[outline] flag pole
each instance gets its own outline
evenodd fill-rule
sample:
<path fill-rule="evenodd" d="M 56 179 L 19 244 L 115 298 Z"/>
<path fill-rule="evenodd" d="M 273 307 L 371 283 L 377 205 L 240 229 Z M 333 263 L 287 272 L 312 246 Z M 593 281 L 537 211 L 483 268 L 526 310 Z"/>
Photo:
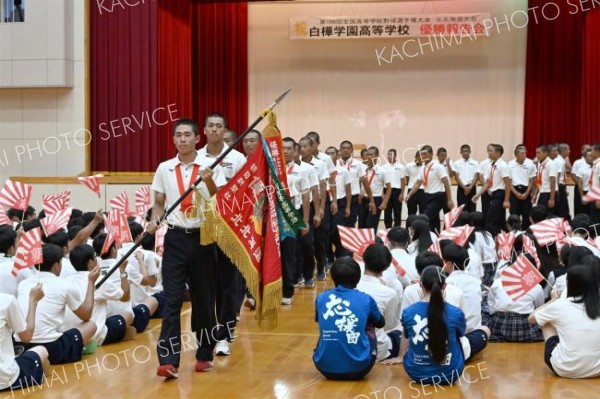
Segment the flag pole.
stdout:
<path fill-rule="evenodd" d="M 258 125 L 276 106 L 280 104 L 290 92 L 293 88 L 289 88 L 275 99 L 273 103 L 263 110 L 256 120 L 233 142 L 231 146 L 214 161 L 210 167 L 210 169 L 214 169 L 243 139 L 246 135 Z M 103 284 L 125 261 L 129 257 L 138 249 L 144 239 L 149 233 L 145 231 L 139 241 L 132 246 L 103 277 L 95 286 L 96 289 L 100 288 Z M 164 221 L 195 188 L 198 185 L 203 181 L 201 175 L 193 184 L 189 186 L 187 190 L 174 202 L 156 222 L 158 227 Z"/>

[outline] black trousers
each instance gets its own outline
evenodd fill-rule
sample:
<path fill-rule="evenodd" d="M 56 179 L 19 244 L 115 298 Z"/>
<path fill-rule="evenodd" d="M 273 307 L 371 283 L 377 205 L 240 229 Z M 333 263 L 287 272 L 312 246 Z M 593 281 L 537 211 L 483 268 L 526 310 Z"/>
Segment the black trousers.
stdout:
<path fill-rule="evenodd" d="M 482 213 L 485 215 L 489 214 L 488 213 L 489 208 L 491 200 L 491 196 L 490 196 L 489 192 L 485 192 L 487 193 L 482 194 L 480 198 L 481 199 L 482 209 Z"/>
<path fill-rule="evenodd" d="M 338 212 L 336 215 L 332 215 L 331 230 L 330 238 L 331 242 L 335 247 L 335 251 L 334 252 L 335 258 L 346 256 L 350 256 L 353 254 L 351 252 L 342 247 L 340 238 L 339 233 L 338 226 L 345 226 L 345 219 L 344 215 L 345 209 L 347 203 L 346 198 L 342 198 L 337 200 L 338 204 Z"/>
<path fill-rule="evenodd" d="M 468 195 L 466 195 L 463 189 L 459 185 L 457 188 L 457 206 L 466 205 L 462 210 L 469 212 L 474 212 L 476 209 L 476 204 L 472 202 L 472 199 L 476 193 L 476 187 L 472 187 Z"/>
<path fill-rule="evenodd" d="M 447 202 L 447 200 L 445 192 L 439 192 L 437 193 L 428 194 L 426 193 L 424 194 L 425 202 L 425 209 L 424 213 L 429 217 L 430 230 L 434 232 L 440 232 L 440 211 L 443 209 Z"/>
<path fill-rule="evenodd" d="M 581 203 L 582 198 L 577 187 L 575 187 L 574 194 L 574 215 L 576 215 L 582 213 L 588 213 L 588 206 Z M 586 194 L 584 191 L 584 195 Z"/>
<path fill-rule="evenodd" d="M 203 246 L 199 244 L 200 237 L 199 233 L 188 234 L 182 230 L 168 229 L 164 239 L 164 252 L 162 266 L 163 287 L 166 299 L 163 315 L 160 337 L 157 344 L 157 350 L 159 365 L 171 364 L 179 368 L 180 354 L 183 350 L 181 343 L 181 328 L 180 317 L 186 284 L 189 281 L 192 310 L 192 330 L 196 332 L 196 339 L 198 343 L 198 348 L 196 352 L 196 359 L 200 361 L 212 360 L 214 347 L 217 339 L 222 339 L 216 331 L 215 298 L 215 284 L 216 254 L 214 245 Z"/>
<path fill-rule="evenodd" d="M 401 191 L 399 188 L 393 188 L 392 190 L 391 197 L 388 203 L 388 205 L 384 213 L 384 221 L 386 229 L 397 226 L 401 225 L 402 204 L 399 200 L 399 196 Z"/>
<path fill-rule="evenodd" d="M 555 205 L 553 208 L 549 208 L 548 204 L 549 202 L 550 197 L 550 193 L 540 193 L 538 197 L 537 205 L 542 205 L 546 207 L 547 208 L 550 215 L 556 215 L 557 210 L 557 206 L 558 196 L 556 192 L 555 194 Z"/>
<path fill-rule="evenodd" d="M 418 189 L 411 197 L 407 202 L 407 207 L 408 215 L 418 214 L 424 213 L 425 209 L 425 194 L 423 189 Z M 407 191 L 410 192 L 410 189 Z M 409 227 L 411 226 L 407 226 L 407 228 Z"/>
<path fill-rule="evenodd" d="M 531 211 L 532 204 L 531 203 L 531 196 L 529 195 L 526 199 L 522 200 L 518 199 L 512 192 L 510 198 L 511 207 L 510 208 L 510 215 L 518 215 L 521 217 L 523 230 L 527 230 L 530 225 L 530 221 L 529 219 Z M 518 185 L 517 186 L 513 186 L 517 192 L 522 193 L 526 193 L 528 186 Z"/>
<path fill-rule="evenodd" d="M 369 198 L 367 197 L 362 197 L 359 208 L 358 221 L 358 228 L 367 228 L 367 221 L 369 213 L 370 213 L 369 208 Z"/>
<path fill-rule="evenodd" d="M 294 271 L 296 247 L 296 239 L 291 237 L 285 237 L 287 238 L 280 243 L 282 273 L 282 292 L 284 298 L 292 298 L 294 294 L 295 275 Z"/>
<path fill-rule="evenodd" d="M 377 233 L 378 227 L 380 219 L 381 213 L 382 212 L 379 208 L 383 201 L 383 197 L 373 197 L 377 209 L 375 214 L 369 211 L 367 206 L 367 217 L 366 224 L 365 228 L 373 228 L 376 235 Z"/>
<path fill-rule="evenodd" d="M 227 340 L 230 341 L 233 337 L 233 330 L 235 327 L 240 307 L 239 303 L 240 291 L 244 292 L 246 290 L 240 284 L 241 274 L 236 267 L 226 255 L 222 251 L 219 247 L 215 245 L 217 256 L 217 267 L 216 271 L 217 275 L 216 294 L 216 308 L 218 324 L 227 327 Z"/>
<path fill-rule="evenodd" d="M 570 221 L 571 219 L 569 206 L 568 201 L 567 190 L 566 185 L 562 184 L 558 184 L 558 203 L 556 204 L 557 212 L 558 216 Z"/>
<path fill-rule="evenodd" d="M 318 273 L 324 273 L 325 267 L 327 260 L 327 253 L 326 249 L 329 242 L 329 234 L 331 219 L 331 201 L 327 199 L 325 206 L 323 219 L 321 220 L 321 224 L 318 228 L 314 228 L 314 243 L 316 263 Z M 311 205 L 311 210 L 315 208 Z"/>
<path fill-rule="evenodd" d="M 505 194 L 505 190 L 500 189 L 491 193 L 491 200 L 486 217 L 486 222 L 485 227 L 487 231 L 491 233 L 494 237 L 499 234 L 502 229 L 505 225 L 506 221 L 506 211 L 503 207 L 503 203 Z"/>
<path fill-rule="evenodd" d="M 314 208 L 311 202 L 311 210 L 309 214 L 309 225 L 310 227 L 309 232 L 306 236 L 297 235 L 297 240 L 295 254 L 296 269 L 295 280 L 297 281 L 302 277 L 305 279 L 312 279 L 314 274 L 315 265 L 314 233 Z M 298 213 L 303 214 L 303 210 L 301 207 Z"/>
<path fill-rule="evenodd" d="M 345 216 L 343 219 L 343 226 L 348 227 L 356 227 L 356 225 L 358 218 L 360 210 L 360 205 L 358 202 L 358 195 L 353 195 L 351 199 L 350 216 L 346 218 Z"/>

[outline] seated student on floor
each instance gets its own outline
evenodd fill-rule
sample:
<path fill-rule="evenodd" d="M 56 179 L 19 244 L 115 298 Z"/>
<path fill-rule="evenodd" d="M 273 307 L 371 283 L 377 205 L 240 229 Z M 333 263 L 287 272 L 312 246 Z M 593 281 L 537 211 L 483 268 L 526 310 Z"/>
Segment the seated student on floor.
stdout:
<path fill-rule="evenodd" d="M 319 324 L 319 339 L 313 355 L 313 361 L 316 367 L 326 378 L 334 380 L 360 380 L 368 374 L 375 363 L 377 354 L 377 346 L 374 328 L 384 328 L 385 320 L 381 314 L 374 299 L 362 292 L 358 291 L 356 287 L 361 277 L 360 267 L 351 257 L 342 257 L 334 261 L 330 273 L 336 288 L 325 291 L 318 295 L 315 304 L 315 319 Z"/>
<path fill-rule="evenodd" d="M 482 298 L 481 281 L 466 273 L 464 269 L 468 267 L 469 260 L 468 251 L 453 242 L 443 248 L 442 253 L 445 264 L 443 269 L 448 275 L 446 282 L 447 286 L 457 286 L 463 293 L 464 306 L 462 307 L 466 320 L 466 331 L 465 336 L 468 341 L 469 346 L 463 345 L 467 361 L 480 352 L 487 346 L 487 342 L 491 333 L 489 329 L 482 325 Z"/>
<path fill-rule="evenodd" d="M 463 371 L 465 360 L 459 339 L 464 335 L 466 326 L 465 317 L 460 309 L 444 301 L 443 294 L 445 287 L 445 278 L 440 268 L 436 266 L 429 266 L 422 271 L 420 284 L 424 295 L 422 300 L 406 308 L 402 316 L 402 322 L 404 335 L 401 341 L 400 356 L 403 361 L 406 373 L 416 382 L 423 384 L 445 385 L 451 384 L 459 378 Z"/>
<path fill-rule="evenodd" d="M 518 299 L 513 301 L 508 295 L 502 285 L 500 274 L 505 268 L 513 264 L 521 253 L 522 249 L 522 238 L 521 243 L 514 246 L 513 254 L 509 262 L 499 267 L 497 277 L 492 285 L 487 298 L 488 306 L 483 315 L 484 324 L 489 328 L 491 332 L 490 341 L 497 342 L 538 342 L 543 340 L 541 329 L 536 325 L 531 325 L 528 321 L 529 314 L 544 304 L 544 291 L 539 283 L 530 291 Z M 529 261 L 535 264 L 533 257 L 529 254 L 525 254 Z M 519 240 L 518 236 L 515 243 Z"/>
<path fill-rule="evenodd" d="M 567 298 L 559 298 L 555 290 L 552 294 L 553 300 L 538 309 L 529 316 L 529 322 L 539 324 L 542 328 L 545 344 L 544 361 L 557 376 L 571 378 L 591 378 L 600 376 L 600 310 L 600 300 L 598 278 L 598 272 L 591 265 L 578 265 L 571 267 L 567 273 Z"/>
<path fill-rule="evenodd" d="M 108 300 L 127 302 L 130 297 L 130 289 L 125 270 L 127 266 L 126 260 L 115 273 L 120 275 L 120 285 L 116 285 L 111 279 L 104 282 L 101 287 L 94 291 L 94 306 L 90 320 L 95 322 L 97 330 L 93 338 L 98 346 L 135 338 L 136 330 L 131 325 L 133 321 L 133 316 L 127 312 L 109 317 L 107 315 Z M 87 244 L 75 246 L 70 252 L 69 257 L 71 263 L 76 271 L 76 273 L 66 278 L 69 282 L 77 287 L 83 297 L 87 288 L 88 274 L 98 266 L 96 255 L 93 247 Z M 77 318 L 75 314 L 67 310 L 63 328 L 68 329 L 77 324 Z"/>
<path fill-rule="evenodd" d="M 149 235 L 151 234 L 145 236 L 141 242 L 141 246 L 147 253 L 150 259 L 156 266 L 158 272 L 156 275 L 157 281 L 155 285 L 146 287 L 147 292 L 157 300 L 158 304 L 157 310 L 152 314 L 152 318 L 162 318 L 163 309 L 166 301 L 166 297 L 163 290 L 161 269 L 162 259 L 155 251 L 155 235 Z"/>
<path fill-rule="evenodd" d="M 88 283 L 85 296 L 81 296 L 76 286 L 65 279 L 59 278 L 63 253 L 61 248 L 53 244 L 42 244 L 43 263 L 39 265 L 39 274 L 35 274 L 20 282 L 18 288 L 18 300 L 21 310 L 24 314 L 28 309 L 30 292 L 38 283 L 42 284 L 44 292 L 44 298 L 38 303 L 34 333 L 30 343 L 24 345 L 27 349 L 37 345 L 42 345 L 48 350 L 50 364 L 58 364 L 71 363 L 81 360 L 84 346 L 89 344 L 96 331 L 95 322 L 89 321 L 92 313 L 94 300 L 94 284 L 100 272 L 99 268 L 92 270 L 88 276 Z M 61 328 L 64 320 L 65 310 L 68 306 L 81 321 L 76 327 L 63 332 Z M 16 336 L 16 341 L 21 342 L 20 338 Z"/>
<path fill-rule="evenodd" d="M 399 277 L 403 287 L 404 288 L 408 287 L 413 281 L 418 281 L 419 275 L 415 266 L 415 256 L 409 254 L 407 248 L 411 239 L 408 230 L 397 226 L 390 229 L 387 234 L 388 244 L 391 253 L 394 258 L 401 266 L 405 271 L 405 275 Z"/>
<path fill-rule="evenodd" d="M 363 255 L 363 259 L 365 264 L 365 270 L 356 288 L 361 291 L 371 296 L 375 301 L 381 313 L 384 317 L 386 321 L 386 325 L 382 328 L 376 329 L 377 345 L 377 361 L 398 356 L 401 335 L 399 319 L 401 294 L 399 296 L 395 290 L 387 286 L 382 279 L 382 274 L 384 270 L 391 268 L 392 257 L 388 249 L 382 244 L 374 244 L 367 247 Z"/>
<path fill-rule="evenodd" d="M 19 279 L 15 278 L 12 274 L 14 265 L 14 261 L 13 257 L 16 251 L 16 247 L 15 245 L 17 237 L 17 233 L 13 230 L 12 226 L 6 225 L 0 225 L 0 293 L 9 294 L 16 298 Z"/>
<path fill-rule="evenodd" d="M 44 296 L 41 284 L 37 284 L 29 291 L 27 318 L 23 316 L 15 297 L 4 293 L 0 293 L 0 391 L 8 389 L 14 390 L 42 384 L 44 377 L 43 364 L 47 361 L 48 351 L 42 346 L 36 346 L 15 357 L 12 336 L 14 331 L 21 341 L 26 343 L 30 341 L 35 329 L 35 316 L 38 303 Z"/>
<path fill-rule="evenodd" d="M 133 325 L 138 333 L 143 332 L 149 324 L 151 314 L 155 312 L 158 306 L 156 299 L 152 298 L 146 302 L 133 306 L 132 297 L 127 302 L 110 300 L 108 302 L 108 317 L 119 315 L 126 315 L 125 320 L 133 319 Z M 104 232 L 94 237 L 93 246 L 96 254 L 100 256 L 99 265 L 102 275 L 105 275 L 117 263 L 117 250 L 114 242 L 111 244 L 106 253 L 102 254 L 102 249 L 107 236 Z M 120 273 L 114 272 L 109 279 L 115 284 L 120 284 Z M 136 259 L 143 261 L 143 255 L 141 251 L 135 253 Z"/>

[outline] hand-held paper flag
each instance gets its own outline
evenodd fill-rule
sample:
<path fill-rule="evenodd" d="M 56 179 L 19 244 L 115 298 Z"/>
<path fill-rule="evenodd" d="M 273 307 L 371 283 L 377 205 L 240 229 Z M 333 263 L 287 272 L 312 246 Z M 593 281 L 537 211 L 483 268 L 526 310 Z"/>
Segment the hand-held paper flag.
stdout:
<path fill-rule="evenodd" d="M 594 187 L 590 189 L 590 190 L 587 194 L 582 197 L 583 200 L 589 203 L 590 202 L 600 201 L 600 187 Z"/>
<path fill-rule="evenodd" d="M 464 204 L 459 207 L 454 209 L 447 213 L 443 216 L 444 225 L 444 229 L 448 229 L 452 227 L 456 222 L 462 211 L 464 207 Z"/>
<path fill-rule="evenodd" d="M 101 174 L 97 174 L 97 175 L 85 177 L 78 177 L 79 182 L 97 194 L 98 198 L 100 198 L 101 197 L 100 192 L 100 179 L 104 176 Z"/>
<path fill-rule="evenodd" d="M 160 256 L 162 256 L 164 248 L 164 240 L 167 230 L 167 226 L 164 225 L 155 231 L 155 249 L 156 253 Z"/>
<path fill-rule="evenodd" d="M 361 258 L 367 246 L 375 243 L 375 231 L 371 228 L 353 228 L 342 226 L 338 226 L 339 233 L 342 247 L 355 254 Z"/>
<path fill-rule="evenodd" d="M 109 204 L 112 210 L 119 210 L 126 213 L 128 211 L 129 203 L 128 197 L 126 192 L 124 190 L 123 192 L 113 198 L 109 200 Z"/>
<path fill-rule="evenodd" d="M 563 218 L 551 218 L 532 225 L 530 227 L 530 231 L 532 232 L 540 246 L 546 246 L 563 240 L 565 236 L 565 227 Z"/>
<path fill-rule="evenodd" d="M 472 233 L 474 231 L 474 227 L 467 225 L 463 226 L 449 228 L 442 231 L 439 236 L 438 241 L 445 239 L 451 240 L 460 246 L 464 246 L 467 242 L 469 237 Z"/>
<path fill-rule="evenodd" d="M 26 269 L 32 266 L 39 264 L 43 262 L 42 249 L 41 232 L 41 228 L 35 228 L 25 233 L 21 238 L 15 256 L 14 265 L 11 273 L 16 277 L 20 270 Z"/>
<path fill-rule="evenodd" d="M 513 264 L 506 268 L 501 273 L 501 280 L 503 288 L 512 300 L 515 301 L 525 295 L 535 287 L 538 283 L 544 279 L 543 277 L 533 264 L 522 253 Z"/>
<path fill-rule="evenodd" d="M 28 207 L 30 200 L 32 190 L 32 186 L 24 183 L 7 180 L 4 184 L 0 193 L 0 206 L 6 209 L 11 208 L 25 211 Z"/>
<path fill-rule="evenodd" d="M 105 218 L 105 224 L 107 232 L 104 244 L 101 250 L 101 254 L 104 254 L 108 252 L 114 241 L 119 248 L 122 243 L 121 240 L 121 211 L 117 209 L 112 209 L 109 213 Z"/>
<path fill-rule="evenodd" d="M 150 186 L 139 187 L 135 192 L 135 204 L 136 214 L 140 216 L 144 217 L 146 213 L 150 206 Z"/>
<path fill-rule="evenodd" d="M 441 248 L 439 243 L 439 239 L 438 239 L 433 242 L 433 243 L 428 249 L 428 251 L 433 252 L 437 254 L 442 258 L 442 253 Z"/>
<path fill-rule="evenodd" d="M 497 237 L 497 244 L 498 248 L 497 252 L 498 258 L 505 261 L 510 259 L 513 246 L 516 236 L 513 232 L 506 232 L 502 231 Z"/>
<path fill-rule="evenodd" d="M 384 245 L 388 247 L 389 241 L 387 237 L 388 234 L 391 229 L 379 229 L 377 232 L 377 237 L 378 237 L 382 240 Z"/>
<path fill-rule="evenodd" d="M 43 194 L 42 199 L 42 206 L 45 214 L 50 215 L 64 209 L 68 208 L 70 204 L 70 199 L 71 193 L 70 189 L 58 194 L 50 195 Z"/>
<path fill-rule="evenodd" d="M 43 229 L 46 236 L 48 236 L 62 229 L 66 229 L 72 212 L 72 208 L 67 208 L 47 216 L 44 218 L 40 219 L 40 223 Z"/>
<path fill-rule="evenodd" d="M 523 242 L 523 253 L 528 253 L 534 258 L 536 265 L 538 269 L 541 267 L 541 263 L 538 256 L 536 247 L 534 242 L 527 234 L 523 234 L 522 236 Z"/>
<path fill-rule="evenodd" d="M 0 225 L 8 225 L 12 227 L 13 223 L 12 222 L 5 211 L 1 206 L 0 208 Z"/>

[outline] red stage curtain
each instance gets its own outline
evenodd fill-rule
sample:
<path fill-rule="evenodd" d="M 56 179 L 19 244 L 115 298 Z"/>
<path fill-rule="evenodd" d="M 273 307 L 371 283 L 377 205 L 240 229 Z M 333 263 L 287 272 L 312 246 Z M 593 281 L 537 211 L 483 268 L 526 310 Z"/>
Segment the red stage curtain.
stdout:
<path fill-rule="evenodd" d="M 587 143 L 600 143 L 600 26 L 600 9 L 596 9 L 586 13 L 584 28 L 583 45 L 583 60 L 581 112 L 580 144 Z"/>
<path fill-rule="evenodd" d="M 91 49 L 91 162 L 92 170 L 105 172 L 124 171 L 145 171 L 154 170 L 162 156 L 162 147 L 157 135 L 159 130 L 155 122 L 163 123 L 166 116 L 165 112 L 158 112 L 153 116 L 153 112 L 162 105 L 158 103 L 157 32 L 157 2 L 147 2 L 137 6 L 124 9 L 115 6 L 111 13 L 96 7 L 91 7 L 90 45 Z"/>
<path fill-rule="evenodd" d="M 228 127 L 239 134 L 248 127 L 248 120 L 248 21 L 247 2 L 197 1 L 192 3 L 193 24 L 194 28 L 192 40 L 193 46 L 193 64 L 194 68 L 193 83 L 193 94 L 195 115 L 201 125 L 203 124 L 205 116 L 212 112 L 217 112 L 225 115 L 228 120 Z M 206 143 L 203 135 L 201 143 Z"/>

